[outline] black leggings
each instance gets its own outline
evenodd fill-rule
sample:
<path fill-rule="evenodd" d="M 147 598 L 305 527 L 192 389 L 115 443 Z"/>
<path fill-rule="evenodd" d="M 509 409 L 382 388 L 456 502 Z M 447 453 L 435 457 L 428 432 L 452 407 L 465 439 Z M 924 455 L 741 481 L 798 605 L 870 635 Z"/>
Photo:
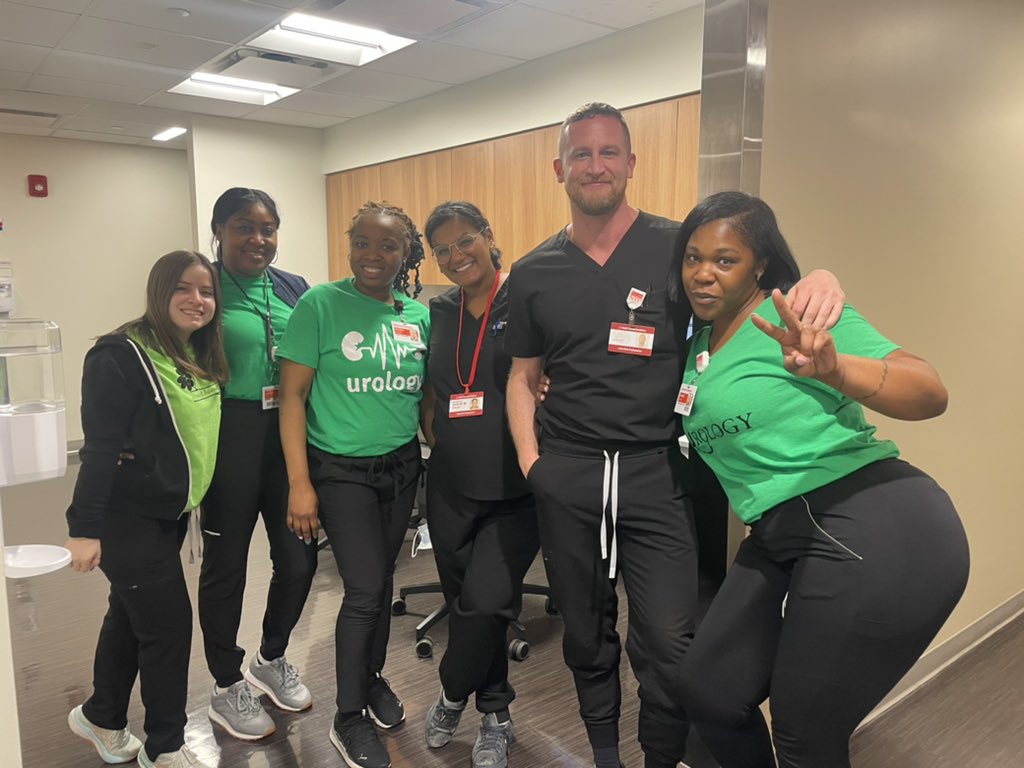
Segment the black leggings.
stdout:
<path fill-rule="evenodd" d="M 949 497 L 930 477 L 904 462 L 893 459 L 872 464 L 828 485 L 774 507 L 752 526 L 683 663 L 682 699 L 701 736 L 723 768 L 775 768 L 771 738 L 758 704 L 769 698 L 773 733 L 779 768 L 849 768 L 849 739 L 856 726 L 914 664 L 956 605 L 967 583 L 969 559 L 966 537 Z"/>
<path fill-rule="evenodd" d="M 310 478 L 318 497 L 320 523 L 327 535 L 344 587 L 344 595 L 337 619 L 335 636 L 337 700 L 338 712 L 351 713 L 365 709 L 370 678 L 383 670 L 389 638 L 394 568 L 410 520 L 421 464 L 419 443 L 415 438 L 406 445 L 388 454 L 374 457 L 347 457 L 327 453 L 310 446 L 308 452 Z"/>
<path fill-rule="evenodd" d="M 317 565 L 316 543 L 306 544 L 287 528 L 288 480 L 280 442 L 277 409 L 264 411 L 259 401 L 224 400 L 222 410 L 216 472 L 202 505 L 202 525 L 205 547 L 198 592 L 198 604 L 207 664 L 218 686 L 225 688 L 242 679 L 241 667 L 246 653 L 236 642 L 243 606 L 249 548 L 257 520 L 261 515 L 269 542 L 273 573 L 268 590 L 260 650 L 266 660 L 274 660 L 283 655 L 306 602 Z"/>

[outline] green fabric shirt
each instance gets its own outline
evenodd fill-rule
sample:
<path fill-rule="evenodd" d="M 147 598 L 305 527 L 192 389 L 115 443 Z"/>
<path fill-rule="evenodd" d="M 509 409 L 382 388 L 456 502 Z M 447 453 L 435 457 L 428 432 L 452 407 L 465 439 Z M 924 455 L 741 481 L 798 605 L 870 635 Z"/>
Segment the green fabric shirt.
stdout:
<path fill-rule="evenodd" d="M 178 368 L 175 362 L 165 354 L 136 339 L 140 343 L 156 368 L 179 435 L 186 451 L 190 472 L 190 482 L 188 508 L 193 509 L 199 505 L 209 488 L 215 467 L 219 432 L 221 397 L 221 390 L 216 382 L 194 377 L 188 372 Z"/>
<path fill-rule="evenodd" d="M 359 293 L 350 278 L 313 287 L 301 297 L 292 314 L 278 356 L 316 370 L 307 406 L 307 439 L 311 445 L 333 454 L 357 457 L 382 455 L 401 447 L 416 435 L 419 419 L 419 406 L 426 365 L 426 348 L 429 332 L 429 312 L 425 306 L 396 293 L 395 298 L 405 306 L 400 317 L 394 307 Z M 395 338 L 393 323 L 402 322 L 419 328 L 419 343 Z"/>
<path fill-rule="evenodd" d="M 861 405 L 814 379 L 793 376 L 784 369 L 779 344 L 756 328 L 748 319 L 712 357 L 702 374 L 696 371 L 696 355 L 708 350 L 710 326 L 698 332 L 691 343 L 683 380 L 698 387 L 690 415 L 682 420 L 692 449 L 698 452 L 719 478 L 735 512 L 748 524 L 779 503 L 829 483 L 871 463 L 900 455 L 894 442 L 874 438 L 875 427 L 867 422 Z M 879 359 L 900 348 L 877 332 L 852 307 L 846 306 L 838 324 L 832 330 L 837 350 L 843 353 Z M 777 325 L 781 323 L 770 297 L 755 310 L 761 317 Z"/>
<path fill-rule="evenodd" d="M 221 270 L 222 305 L 222 324 L 225 350 L 231 375 L 224 391 L 225 398 L 261 401 L 263 387 L 279 384 L 279 366 L 270 360 L 265 322 L 268 306 L 276 344 L 284 334 L 292 308 L 273 293 L 270 276 L 252 277 L 233 275 Z"/>

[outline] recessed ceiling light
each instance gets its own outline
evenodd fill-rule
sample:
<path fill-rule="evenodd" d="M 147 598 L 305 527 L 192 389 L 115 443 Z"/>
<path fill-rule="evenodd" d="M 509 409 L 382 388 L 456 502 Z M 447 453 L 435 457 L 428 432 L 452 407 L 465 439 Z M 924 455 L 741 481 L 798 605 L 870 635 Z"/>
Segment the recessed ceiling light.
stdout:
<path fill-rule="evenodd" d="M 266 50 L 276 51 L 355 66 L 360 66 L 412 44 L 415 40 L 388 34 L 379 30 L 303 14 L 296 13 L 288 16 L 277 27 L 250 41 L 249 45 Z"/>
<path fill-rule="evenodd" d="M 167 141 L 177 137 L 187 132 L 187 129 L 183 127 L 172 127 L 153 136 L 152 139 L 156 141 Z"/>
<path fill-rule="evenodd" d="M 271 83 L 262 82 L 209 73 L 197 72 L 168 91 L 175 93 L 212 98 L 264 106 L 297 93 L 298 89 Z"/>

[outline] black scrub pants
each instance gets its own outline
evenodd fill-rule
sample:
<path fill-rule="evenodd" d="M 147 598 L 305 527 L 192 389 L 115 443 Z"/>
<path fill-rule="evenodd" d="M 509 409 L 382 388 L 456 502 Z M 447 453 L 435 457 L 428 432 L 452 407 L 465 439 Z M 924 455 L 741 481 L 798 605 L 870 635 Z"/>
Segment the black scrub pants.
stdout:
<path fill-rule="evenodd" d="M 775 768 L 772 741 L 758 705 L 768 697 L 778 764 L 781 768 L 849 768 L 849 739 L 856 726 L 913 665 L 944 623 L 965 589 L 969 567 L 968 546 L 961 524 L 947 495 L 932 479 L 907 463 L 894 459 L 874 463 L 828 485 L 778 505 L 755 522 L 697 634 L 683 667 L 682 690 L 685 704 L 704 741 L 723 768 Z"/>
<path fill-rule="evenodd" d="M 259 401 L 227 400 L 223 401 L 216 471 L 201 508 L 204 549 L 198 595 L 199 614 L 208 666 L 219 687 L 225 688 L 241 680 L 245 651 L 237 643 L 246 579 L 248 554 L 257 519 L 262 516 L 269 542 L 273 569 L 263 618 L 260 651 L 267 661 L 284 656 L 292 630 L 299 619 L 308 596 L 317 565 L 317 543 L 306 544 L 287 528 L 288 480 L 279 437 L 278 410 L 263 410 Z"/>
<path fill-rule="evenodd" d="M 337 708 L 340 713 L 354 713 L 366 708 L 369 680 L 384 668 L 390 629 L 390 612 L 395 564 L 408 527 L 421 467 L 419 441 L 415 439 L 391 453 L 373 457 L 348 457 L 331 454 L 310 446 L 308 452 L 310 479 L 318 495 L 320 524 L 326 533 L 344 586 L 344 595 L 337 619 L 335 639 L 336 660 Z"/>
<path fill-rule="evenodd" d="M 684 759 L 689 723 L 672 687 L 694 632 L 697 606 L 697 556 L 693 518 L 684 484 L 685 462 L 675 445 L 618 452 L 618 512 L 614 527 L 618 562 L 628 598 L 628 635 L 625 647 L 640 688 L 639 739 L 643 752 L 663 764 Z M 603 506 L 606 470 L 614 463 L 615 450 L 604 451 L 548 439 L 543 442 L 541 455 L 527 477 L 535 494 L 544 560 L 553 597 L 564 621 L 563 654 L 575 680 L 580 710 L 592 747 L 617 746 L 621 696 L 619 675 L 620 641 L 616 628 L 617 612 L 616 577 L 609 578 L 609 559 L 602 559 L 600 538 L 602 514 L 611 515 Z M 613 527 L 608 519 L 608 538 Z"/>
<path fill-rule="evenodd" d="M 180 557 L 180 549 L 187 527 L 188 516 L 169 521 L 128 514 L 109 514 L 104 518 L 100 567 L 110 582 L 109 606 L 101 627 L 94 662 L 93 694 L 82 706 L 87 720 L 102 728 L 117 730 L 126 727 L 130 696 L 137 676 L 145 712 L 145 749 L 152 761 L 162 754 L 179 750 L 184 743 L 188 674 L 192 634 L 192 610 Z"/>
<path fill-rule="evenodd" d="M 437 568 L 449 614 L 449 643 L 439 667 L 442 686 L 449 700 L 460 701 L 475 693 L 475 706 L 482 714 L 505 711 L 516 696 L 508 679 L 507 630 L 521 610 L 523 580 L 539 549 L 536 513 L 532 495 L 505 500 L 482 501 L 470 499 L 460 494 L 443 467 L 432 467 L 427 476 L 427 505 L 430 536 Z"/>

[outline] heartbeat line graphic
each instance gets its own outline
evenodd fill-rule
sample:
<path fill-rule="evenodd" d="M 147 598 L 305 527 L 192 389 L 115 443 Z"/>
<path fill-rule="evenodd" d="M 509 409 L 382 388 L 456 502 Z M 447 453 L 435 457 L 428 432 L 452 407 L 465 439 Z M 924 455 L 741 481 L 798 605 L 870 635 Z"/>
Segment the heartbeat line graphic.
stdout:
<path fill-rule="evenodd" d="M 387 325 L 381 324 L 381 330 L 375 336 L 373 344 L 368 346 L 359 346 L 364 339 L 358 332 L 352 332 L 346 335 L 342 343 L 342 350 L 347 358 L 354 361 L 361 359 L 363 352 L 369 352 L 372 359 L 380 359 L 382 370 L 386 368 L 389 352 L 391 357 L 396 363 L 396 367 L 400 370 L 404 359 L 419 352 L 419 348 L 397 342 L 387 331 Z"/>

